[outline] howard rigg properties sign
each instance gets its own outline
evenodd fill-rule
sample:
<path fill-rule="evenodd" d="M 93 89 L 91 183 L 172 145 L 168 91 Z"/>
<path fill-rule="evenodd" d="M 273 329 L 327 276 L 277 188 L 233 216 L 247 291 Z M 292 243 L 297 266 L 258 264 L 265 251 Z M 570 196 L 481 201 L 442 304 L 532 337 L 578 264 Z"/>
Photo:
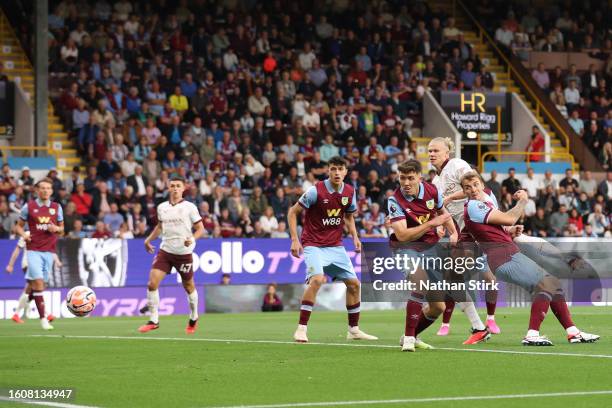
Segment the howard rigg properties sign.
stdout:
<path fill-rule="evenodd" d="M 498 133 L 498 121 L 500 121 L 502 133 L 510 132 L 509 94 L 503 93 L 459 92 L 451 92 L 445 91 L 441 92 L 440 101 L 441 105 L 458 131 L 465 135 L 469 132 L 486 133 Z M 496 109 L 500 107 L 499 117 Z"/>

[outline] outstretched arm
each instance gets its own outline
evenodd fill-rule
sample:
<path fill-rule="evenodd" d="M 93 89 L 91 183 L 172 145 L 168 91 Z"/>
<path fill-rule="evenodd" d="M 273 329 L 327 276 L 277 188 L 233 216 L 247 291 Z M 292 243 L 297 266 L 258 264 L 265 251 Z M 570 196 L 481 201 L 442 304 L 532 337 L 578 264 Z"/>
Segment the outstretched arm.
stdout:
<path fill-rule="evenodd" d="M 518 200 L 517 204 L 511 209 L 505 212 L 502 212 L 494 208 L 485 219 L 486 223 L 491 224 L 506 226 L 512 226 L 519 220 L 523 213 L 526 205 L 528 202 L 528 196 L 525 190 L 518 190 L 513 197 Z"/>

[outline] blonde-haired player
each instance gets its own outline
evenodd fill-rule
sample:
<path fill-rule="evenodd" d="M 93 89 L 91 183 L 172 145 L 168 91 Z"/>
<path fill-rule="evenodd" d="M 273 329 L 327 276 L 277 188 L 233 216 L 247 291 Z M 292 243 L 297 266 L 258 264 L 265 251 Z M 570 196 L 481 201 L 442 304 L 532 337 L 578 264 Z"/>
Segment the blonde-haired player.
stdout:
<path fill-rule="evenodd" d="M 463 175 L 473 169 L 465 160 L 450 157 L 456 147 L 450 138 L 436 137 L 430 141 L 428 148 L 429 160 L 438 173 L 432 182 L 444 196 L 444 205 L 455 221 L 460 232 L 464 227 L 464 206 L 466 198 L 461 186 L 460 181 Z M 486 327 L 491 333 L 498 334 L 500 330 L 495 321 L 494 317 L 497 295 L 495 291 L 487 291 L 487 322 Z M 485 326 L 478 315 L 474 302 L 473 301 L 459 302 L 460 307 L 466 315 L 472 325 L 472 330 L 484 330 Z M 443 322 L 437 334 L 443 336 L 448 334 L 450 329 L 450 320 L 456 302 L 448 296 L 446 303 L 446 309 L 443 315 Z M 484 277 L 490 281 L 494 281 L 494 277 L 488 270 Z"/>
<path fill-rule="evenodd" d="M 146 250 L 150 253 L 154 253 L 155 249 L 150 243 L 161 235 L 162 240 L 159 251 L 154 259 L 149 278 L 147 296 L 150 320 L 138 329 L 142 334 L 159 328 L 159 318 L 158 307 L 160 302 L 158 288 L 163 279 L 174 267 L 182 277 L 182 284 L 187 294 L 190 311 L 189 321 L 186 330 L 186 334 L 194 334 L 197 325 L 198 315 L 198 295 L 193 278 L 192 253 L 195 246 L 195 241 L 203 235 L 205 230 L 198 209 L 193 203 L 183 200 L 183 193 L 185 189 L 185 180 L 181 177 L 175 176 L 170 179 L 169 189 L 169 200 L 160 204 L 157 209 L 158 224 L 144 242 Z"/>

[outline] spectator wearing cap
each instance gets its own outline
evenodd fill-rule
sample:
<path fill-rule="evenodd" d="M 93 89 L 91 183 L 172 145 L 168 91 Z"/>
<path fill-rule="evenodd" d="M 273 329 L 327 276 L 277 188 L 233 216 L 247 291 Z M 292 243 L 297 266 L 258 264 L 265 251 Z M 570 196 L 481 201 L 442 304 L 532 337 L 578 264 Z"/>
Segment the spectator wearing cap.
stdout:
<path fill-rule="evenodd" d="M 21 171 L 21 175 L 17 182 L 20 185 L 22 185 L 29 189 L 34 185 L 34 180 L 31 176 L 30 173 L 30 169 L 28 166 L 24 166 Z"/>

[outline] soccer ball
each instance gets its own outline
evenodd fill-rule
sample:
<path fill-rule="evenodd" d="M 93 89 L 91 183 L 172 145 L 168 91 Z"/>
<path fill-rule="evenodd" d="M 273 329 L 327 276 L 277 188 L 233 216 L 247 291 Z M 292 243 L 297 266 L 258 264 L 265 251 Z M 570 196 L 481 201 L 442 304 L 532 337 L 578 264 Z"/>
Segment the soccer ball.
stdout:
<path fill-rule="evenodd" d="M 97 300 L 94 291 L 88 287 L 84 286 L 76 286 L 69 291 L 66 297 L 66 304 L 69 311 L 77 317 L 84 317 L 91 313 L 95 308 Z"/>

